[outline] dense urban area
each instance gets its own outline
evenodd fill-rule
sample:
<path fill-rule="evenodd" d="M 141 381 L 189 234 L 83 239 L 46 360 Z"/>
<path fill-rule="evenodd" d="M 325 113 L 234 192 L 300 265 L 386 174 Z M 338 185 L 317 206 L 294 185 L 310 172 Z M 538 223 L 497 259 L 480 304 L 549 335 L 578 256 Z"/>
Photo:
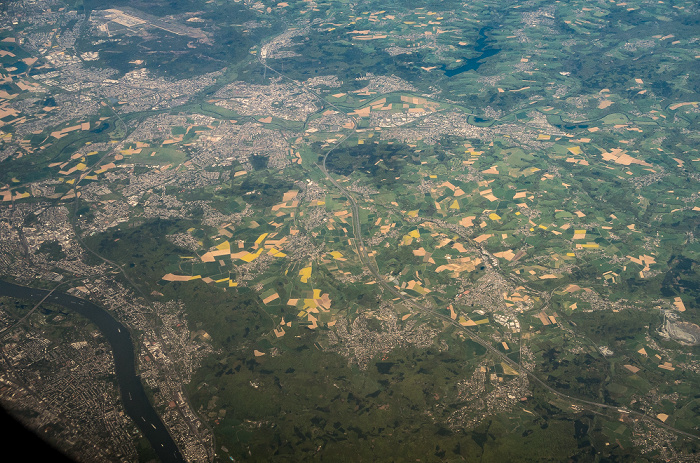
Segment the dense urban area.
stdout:
<path fill-rule="evenodd" d="M 0 4 L 0 405 L 21 424 L 76 461 L 671 461 L 700 462 L 700 243 L 700 99 L 698 6 L 692 1 L 431 1 L 424 3 L 219 0 L 150 1 L 20 0 Z"/>

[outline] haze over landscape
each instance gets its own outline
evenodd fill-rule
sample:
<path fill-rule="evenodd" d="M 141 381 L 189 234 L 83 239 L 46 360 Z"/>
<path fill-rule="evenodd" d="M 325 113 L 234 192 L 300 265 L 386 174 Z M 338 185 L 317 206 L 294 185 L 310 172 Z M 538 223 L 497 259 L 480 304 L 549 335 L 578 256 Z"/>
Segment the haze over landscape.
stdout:
<path fill-rule="evenodd" d="M 445 1 L 21 0 L 0 3 L 0 407 L 21 427 L 71 460 L 82 462 L 372 461 L 609 462 L 700 462 L 700 227 L 700 9 L 695 1 L 607 0 Z"/>

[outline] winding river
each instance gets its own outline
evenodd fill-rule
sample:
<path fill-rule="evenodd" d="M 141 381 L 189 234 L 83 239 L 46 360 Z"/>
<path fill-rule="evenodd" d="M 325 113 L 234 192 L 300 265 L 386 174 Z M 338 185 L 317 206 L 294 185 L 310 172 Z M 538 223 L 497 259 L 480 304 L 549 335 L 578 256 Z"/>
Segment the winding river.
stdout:
<path fill-rule="evenodd" d="M 129 331 L 105 310 L 90 302 L 64 293 L 53 292 L 45 302 L 59 305 L 86 318 L 96 325 L 111 346 L 113 355 L 116 375 L 125 411 L 133 420 L 152 446 L 156 454 L 163 463 L 176 462 L 186 462 L 165 426 L 149 401 L 140 379 L 136 374 L 134 348 Z M 51 291 L 20 286 L 0 280 L 0 295 L 38 302 L 42 300 Z"/>

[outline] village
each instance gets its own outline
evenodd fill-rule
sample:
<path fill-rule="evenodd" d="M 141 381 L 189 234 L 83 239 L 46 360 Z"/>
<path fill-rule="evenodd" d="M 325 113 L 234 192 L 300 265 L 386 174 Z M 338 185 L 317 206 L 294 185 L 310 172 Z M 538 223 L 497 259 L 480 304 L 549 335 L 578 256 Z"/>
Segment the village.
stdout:
<path fill-rule="evenodd" d="M 0 274 L 7 282 L 64 294 L 95 304 L 120 323 L 132 338 L 136 375 L 175 450 L 187 461 L 220 461 L 264 455 L 260 441 L 293 424 L 296 446 L 319 449 L 344 441 L 318 437 L 324 413 L 344 413 L 353 393 L 369 404 L 346 419 L 382 418 L 407 397 L 430 404 L 409 419 L 437 429 L 436 437 L 473 439 L 494 422 L 517 429 L 523 440 L 547 424 L 577 422 L 568 445 L 608 454 L 628 451 L 674 459 L 687 449 L 677 443 L 697 432 L 691 413 L 693 376 L 700 370 L 693 349 L 700 341 L 693 280 L 697 264 L 693 227 L 700 211 L 696 150 L 679 139 L 693 128 L 699 104 L 687 95 L 639 103 L 672 92 L 639 72 L 601 88 L 572 83 L 578 74 L 540 53 L 560 22 L 555 8 L 523 8 L 516 25 L 497 31 L 462 12 L 413 8 L 404 12 L 362 11 L 339 4 L 333 16 L 315 15 L 328 5 L 249 2 L 226 6 L 251 15 L 212 28 L 212 3 L 197 11 L 163 14 L 125 7 L 97 10 L 89 15 L 55 0 L 10 2 L 0 15 L 0 184 Z M 51 300 L 36 304 L 6 295 L 0 298 L 0 332 L 4 345 L 0 377 L 0 401 L 84 460 L 135 461 L 152 452 L 150 436 L 125 406 L 107 334 Z M 646 47 L 669 47 L 673 64 L 687 59 L 686 39 L 666 32 L 621 45 L 605 59 Z M 313 408 L 300 383 L 330 384 L 347 398 Z M 562 22 L 575 31 L 607 16 L 585 8 Z M 241 45 L 235 58 L 220 51 L 223 29 Z M 422 355 L 443 376 L 430 378 L 425 369 L 406 366 Z M 263 398 L 279 390 L 300 402 Z M 312 59 L 318 70 L 291 65 Z M 295 417 L 309 415 L 314 432 Z M 483 52 L 502 53 L 496 65 Z M 312 400 L 326 401 L 326 390 Z"/>

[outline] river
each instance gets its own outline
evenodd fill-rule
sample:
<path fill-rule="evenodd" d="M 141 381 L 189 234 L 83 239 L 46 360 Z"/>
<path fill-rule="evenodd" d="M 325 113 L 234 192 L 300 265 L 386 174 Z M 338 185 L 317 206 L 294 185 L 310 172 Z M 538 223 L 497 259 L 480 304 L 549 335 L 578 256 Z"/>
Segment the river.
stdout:
<path fill-rule="evenodd" d="M 116 375 L 125 411 L 132 419 L 150 443 L 158 457 L 164 463 L 185 461 L 177 446 L 147 397 L 140 378 L 136 374 L 134 348 L 129 331 L 105 310 L 90 302 L 64 293 L 54 292 L 45 302 L 59 305 L 86 318 L 96 325 L 111 346 L 113 355 Z M 50 291 L 20 286 L 0 280 L 0 295 L 39 302 Z"/>

